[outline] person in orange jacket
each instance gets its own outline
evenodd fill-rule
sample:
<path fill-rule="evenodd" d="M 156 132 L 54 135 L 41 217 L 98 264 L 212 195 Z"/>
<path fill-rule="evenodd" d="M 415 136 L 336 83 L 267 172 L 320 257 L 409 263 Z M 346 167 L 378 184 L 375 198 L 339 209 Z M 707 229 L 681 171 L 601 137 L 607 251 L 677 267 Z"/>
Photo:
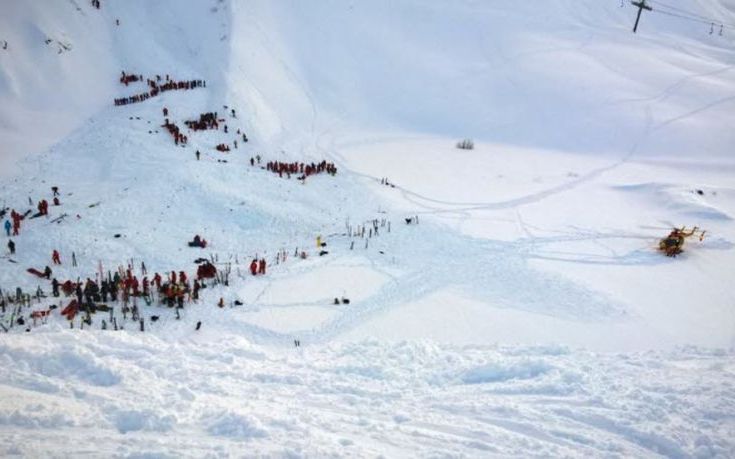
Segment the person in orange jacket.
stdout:
<path fill-rule="evenodd" d="M 258 263 L 256 259 L 253 259 L 250 265 L 250 270 L 252 275 L 254 276 L 257 274 L 258 268 Z"/>

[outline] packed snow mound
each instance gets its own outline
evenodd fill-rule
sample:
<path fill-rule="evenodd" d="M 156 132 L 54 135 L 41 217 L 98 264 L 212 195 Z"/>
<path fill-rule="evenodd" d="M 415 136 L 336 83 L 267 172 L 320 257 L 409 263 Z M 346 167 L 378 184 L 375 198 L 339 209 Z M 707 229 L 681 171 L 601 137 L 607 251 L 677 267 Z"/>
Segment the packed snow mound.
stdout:
<path fill-rule="evenodd" d="M 733 455 L 733 379 L 733 353 L 690 348 L 665 352 L 598 354 L 552 346 L 454 347 L 422 342 L 383 343 L 375 340 L 288 352 L 257 348 L 234 335 L 220 334 L 218 342 L 198 338 L 176 342 L 147 335 L 62 331 L 54 334 L 16 335 L 4 346 L 0 381 L 5 398 L 0 410 L 0 455 L 52 456 L 75 456 L 88 453 L 94 440 L 94 455 L 137 457 L 198 457 L 216 451 L 221 455 L 239 455 L 244 449 L 274 456 L 468 455 L 531 456 L 621 455 L 626 456 L 713 457 Z M 92 380 L 69 379 L 61 372 L 42 376 L 59 390 L 48 392 L 28 379 L 19 379 L 29 355 L 23 349 L 45 347 L 103 361 L 114 367 L 124 391 L 99 386 Z M 80 360 L 67 366 L 72 373 L 87 372 L 87 364 Z M 17 441 L 32 432 L 44 441 Z M 31 360 L 45 357 L 34 351 Z"/>

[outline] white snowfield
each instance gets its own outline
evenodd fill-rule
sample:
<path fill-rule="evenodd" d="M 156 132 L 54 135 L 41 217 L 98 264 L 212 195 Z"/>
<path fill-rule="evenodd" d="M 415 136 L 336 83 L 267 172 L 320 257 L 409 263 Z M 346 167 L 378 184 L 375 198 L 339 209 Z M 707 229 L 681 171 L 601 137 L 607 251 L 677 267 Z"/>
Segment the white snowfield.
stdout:
<path fill-rule="evenodd" d="M 0 207 L 25 212 L 59 186 L 61 205 L 50 207 L 49 216 L 24 220 L 11 257 L 1 230 L 0 286 L 4 294 L 41 287 L 48 296 L 22 311 L 26 324 L 19 325 L 12 306 L 0 314 L 0 354 L 0 456 L 51 457 L 735 457 L 735 158 L 735 4 L 727 0 L 650 0 L 636 35 L 631 32 L 637 9 L 618 0 L 478 1 L 368 1 L 102 0 L 100 10 L 85 0 L 61 2 L 8 0 L 0 13 Z M 124 330 L 100 329 L 107 313 L 96 313 L 82 331 L 58 313 L 72 299 L 50 297 L 50 283 L 25 272 L 50 265 L 59 280 L 85 279 L 133 262 L 139 279 L 141 260 L 152 274 L 184 270 L 193 278 L 198 257 L 214 257 L 220 270 L 231 267 L 229 285 L 210 286 L 176 318 L 172 308 L 138 302 L 146 331 L 114 310 Z M 119 83 L 121 73 L 206 82 L 206 87 L 165 92 L 144 102 L 115 107 L 112 100 L 148 91 L 145 82 Z M 335 162 L 339 172 L 298 180 L 264 170 L 266 161 Z M 670 259 L 657 252 L 658 240 L 676 225 L 706 229 L 704 240 L 688 239 L 682 254 Z M 230 130 L 189 131 L 183 122 L 215 110 Z M 163 107 L 189 140 L 178 147 L 164 127 Z M 256 257 L 268 260 L 267 275 L 251 277 L 248 264 Z M 186 247 L 196 233 L 210 242 L 206 250 Z M 29 312 L 60 306 L 34 323 Z M 473 151 L 454 148 L 464 137 L 475 140 Z M 51 265 L 53 249 L 61 252 L 62 266 Z M 227 154 L 214 150 L 222 142 L 232 147 Z"/>

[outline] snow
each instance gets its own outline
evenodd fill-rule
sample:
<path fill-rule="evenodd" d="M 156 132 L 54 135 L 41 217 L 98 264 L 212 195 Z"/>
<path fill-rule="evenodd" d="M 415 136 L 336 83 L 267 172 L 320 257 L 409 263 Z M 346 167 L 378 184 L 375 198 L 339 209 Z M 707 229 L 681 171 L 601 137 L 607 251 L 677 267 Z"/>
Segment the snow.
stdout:
<path fill-rule="evenodd" d="M 460 455 L 525 455 L 543 452 L 548 455 L 610 455 L 725 456 L 732 455 L 733 353 L 692 348 L 640 353 L 600 354 L 557 347 L 450 346 L 418 341 L 389 344 L 377 340 L 346 344 L 306 347 L 297 352 L 269 348 L 259 355 L 251 344 L 236 335 L 220 336 L 220 341 L 198 336 L 195 343 L 148 334 L 89 332 L 57 331 L 15 336 L 3 351 L 5 403 L 0 408 L 4 456 L 13 448 L 25 455 L 81 454 L 95 442 L 94 455 L 158 454 L 196 457 L 214 450 L 223 455 L 239 455 L 245 450 L 269 455 L 429 455 L 441 452 Z M 14 378 L 25 373 L 22 366 L 46 361 L 65 351 L 89 355 L 82 361 L 67 366 L 76 376 L 47 372 L 36 377 L 58 387 L 53 393 L 33 390 Z M 42 435 L 43 442 L 15 442 L 34 431 Z M 118 377 L 113 386 L 99 385 L 111 372 Z M 96 377 L 81 377 L 96 359 Z"/>
<path fill-rule="evenodd" d="M 0 456 L 200 457 L 205 456 L 365 457 L 609 456 L 728 457 L 735 455 L 735 291 L 730 286 L 735 253 L 735 202 L 732 117 L 735 87 L 731 29 L 708 35 L 708 26 L 645 11 L 638 34 L 629 33 L 636 10 L 616 1 L 478 2 L 335 2 L 188 0 L 103 2 L 100 10 L 79 2 L 10 2 L 0 18 L 0 94 L 0 204 L 24 212 L 58 185 L 62 202 L 45 217 L 24 220 L 15 257 L 0 256 L 0 287 L 5 292 L 51 287 L 24 270 L 47 266 L 52 249 L 60 250 L 63 264 L 52 268 L 57 279 L 94 278 L 95 273 L 145 261 L 148 272 L 195 271 L 194 259 L 214 257 L 218 268 L 232 267 L 229 284 L 209 287 L 176 318 L 171 309 L 139 302 L 146 330 L 120 318 L 125 330 L 100 330 L 105 313 L 96 313 L 90 326 L 64 320 L 57 310 L 27 329 L 17 323 L 0 337 Z M 114 107 L 111 100 L 143 91 L 144 84 L 120 85 L 120 72 L 206 80 L 207 88 L 166 92 L 143 103 Z M 317 175 L 303 183 L 249 165 L 255 154 L 265 161 L 336 162 L 337 176 Z M 178 126 L 204 112 L 217 111 L 231 131 L 187 132 L 189 145 L 177 147 L 163 127 L 163 106 Z M 680 257 L 669 259 L 655 251 L 659 238 L 682 224 L 708 230 L 702 242 L 690 239 Z M 735 6 L 724 0 L 663 2 L 734 25 Z M 251 140 L 222 155 L 213 146 L 232 141 L 238 128 Z M 266 276 L 250 276 L 249 261 L 263 257 L 269 262 Z M 48 297 L 32 304 L 31 311 L 69 303 Z M 209 240 L 206 251 L 185 246 L 195 233 Z M 473 151 L 454 148 L 464 137 L 474 139 Z M 11 308 L 0 316 L 3 326 L 11 325 Z M 365 238 L 354 234 L 364 224 Z"/>

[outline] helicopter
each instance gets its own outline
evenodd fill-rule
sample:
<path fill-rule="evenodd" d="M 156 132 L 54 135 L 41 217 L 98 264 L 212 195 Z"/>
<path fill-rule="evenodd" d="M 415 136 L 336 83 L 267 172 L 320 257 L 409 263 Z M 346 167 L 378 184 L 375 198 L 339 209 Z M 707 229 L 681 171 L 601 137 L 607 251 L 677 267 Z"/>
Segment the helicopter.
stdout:
<path fill-rule="evenodd" d="M 673 257 L 681 253 L 682 253 L 684 244 L 687 239 L 694 236 L 698 236 L 700 242 L 703 240 L 706 232 L 706 230 L 701 230 L 696 226 L 688 231 L 685 226 L 678 228 L 674 228 L 669 234 L 669 235 L 659 241 L 659 251 L 663 252 L 666 256 Z"/>

